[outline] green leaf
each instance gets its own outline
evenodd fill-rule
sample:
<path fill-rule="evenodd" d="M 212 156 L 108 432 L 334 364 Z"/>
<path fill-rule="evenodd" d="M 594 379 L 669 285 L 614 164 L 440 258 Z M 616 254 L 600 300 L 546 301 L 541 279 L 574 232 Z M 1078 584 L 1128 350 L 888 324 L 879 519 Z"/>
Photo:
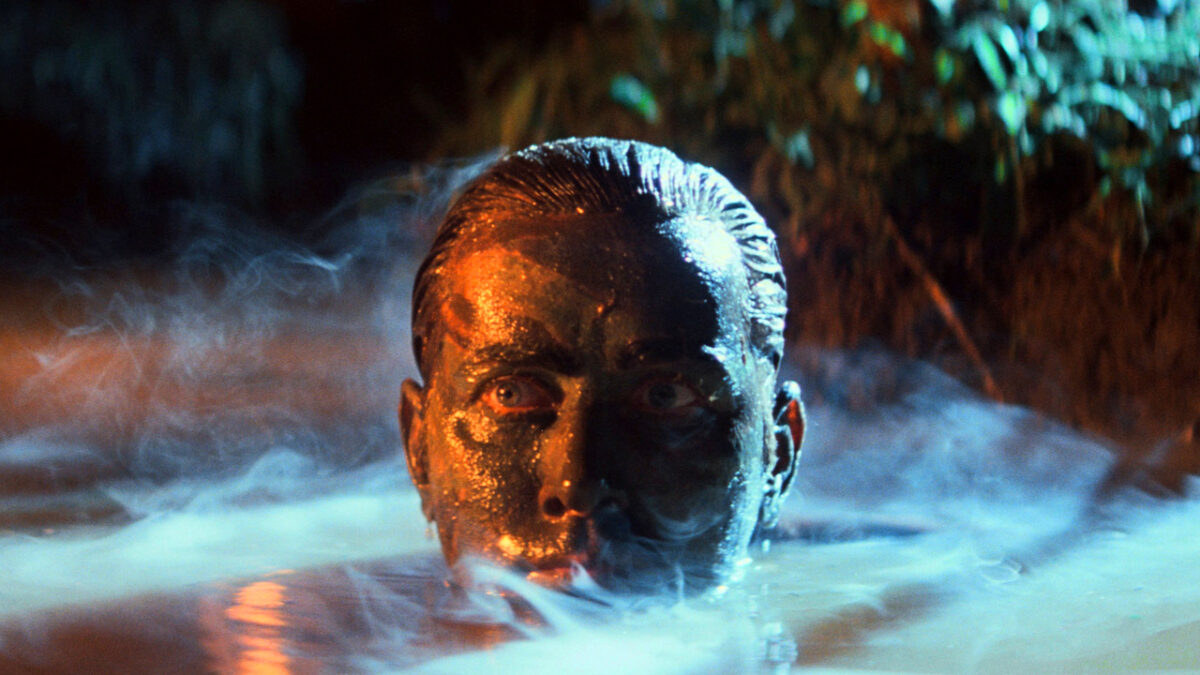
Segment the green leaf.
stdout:
<path fill-rule="evenodd" d="M 1170 110 L 1169 117 L 1169 123 L 1173 129 L 1178 129 L 1186 122 L 1196 117 L 1200 112 L 1200 107 L 1195 100 L 1184 100 Z"/>
<path fill-rule="evenodd" d="M 955 68 L 955 60 L 946 48 L 939 48 L 935 53 L 935 72 L 937 81 L 939 85 L 943 85 L 950 81 L 954 74 Z"/>
<path fill-rule="evenodd" d="M 1186 158 L 1191 158 L 1195 152 L 1197 146 L 1195 137 L 1189 134 L 1184 134 L 1179 138 L 1178 145 L 1178 151 L 1180 156 Z"/>
<path fill-rule="evenodd" d="M 1050 63 L 1045 54 L 1040 50 L 1034 50 L 1030 56 L 1030 61 L 1034 72 L 1039 78 L 1046 79 L 1048 78 Z M 1045 86 L 1052 94 L 1057 90 L 1057 82 L 1051 83 L 1047 82 Z"/>
<path fill-rule="evenodd" d="M 650 123 L 657 123 L 659 114 L 657 103 L 651 91 L 635 77 L 627 73 L 622 73 L 613 77 L 610 86 L 610 96 L 618 103 L 639 114 Z"/>
<path fill-rule="evenodd" d="M 1001 24 L 996 27 L 996 40 L 1004 50 L 1009 59 L 1015 62 L 1020 54 L 1020 48 L 1014 32 L 1010 26 L 1006 24 Z"/>
<path fill-rule="evenodd" d="M 807 130 L 801 130 L 788 137 L 784 142 L 783 150 L 785 154 L 792 163 L 798 163 L 802 165 L 807 169 L 812 169 L 815 164 L 815 160 L 809 139 Z"/>
<path fill-rule="evenodd" d="M 1050 18 L 1050 10 L 1046 2 L 1042 1 L 1036 4 L 1030 12 L 1029 25 L 1030 29 L 1035 33 L 1040 32 L 1046 28 L 1049 24 Z"/>
<path fill-rule="evenodd" d="M 996 90 L 1001 91 L 1006 88 L 1008 78 L 992 39 L 985 33 L 981 31 L 976 33 L 972 45 L 977 58 L 985 74 L 992 83 Z"/>
<path fill-rule="evenodd" d="M 955 0 L 930 0 L 931 3 L 942 17 L 943 18 L 950 18 L 954 9 Z"/>
<path fill-rule="evenodd" d="M 1006 129 L 1010 136 L 1016 136 L 1024 124 L 1026 109 L 1025 101 L 1019 92 L 1007 91 L 999 95 L 996 106 L 998 113 L 1005 125 Z"/>
<path fill-rule="evenodd" d="M 868 11 L 867 3 L 863 0 L 852 0 L 844 6 L 842 13 L 841 22 L 843 27 L 849 27 L 854 25 L 866 18 Z"/>
<path fill-rule="evenodd" d="M 787 31 L 792 25 L 795 18 L 795 9 L 791 0 L 784 0 L 770 16 L 769 21 L 769 31 L 772 37 L 776 40 L 782 40 Z"/>
<path fill-rule="evenodd" d="M 859 93 L 865 95 L 869 90 L 871 83 L 871 75 L 870 71 L 866 65 L 861 65 L 856 69 L 855 80 L 855 87 Z"/>
<path fill-rule="evenodd" d="M 887 49 L 897 56 L 902 58 L 907 56 L 908 50 L 907 44 L 902 34 L 883 23 L 879 22 L 871 22 L 868 28 L 868 33 L 874 42 L 878 45 Z"/>
<path fill-rule="evenodd" d="M 1093 82 L 1086 90 L 1085 97 L 1094 103 L 1110 107 L 1118 111 L 1131 123 L 1141 129 L 1145 129 L 1147 122 L 1145 112 L 1129 94 L 1104 82 Z M 1071 93 L 1076 95 L 1080 93 L 1078 86 Z M 1063 98 L 1067 98 L 1065 91 Z"/>

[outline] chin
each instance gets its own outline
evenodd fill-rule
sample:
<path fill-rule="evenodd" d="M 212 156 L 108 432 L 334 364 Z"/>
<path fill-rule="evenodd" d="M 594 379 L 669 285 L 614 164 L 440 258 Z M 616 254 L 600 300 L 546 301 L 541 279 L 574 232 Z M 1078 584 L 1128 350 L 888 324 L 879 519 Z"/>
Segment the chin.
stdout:
<path fill-rule="evenodd" d="M 729 581 L 737 561 L 745 557 L 745 548 L 736 546 L 739 539 L 727 526 L 729 522 L 716 523 L 698 532 L 693 527 L 687 536 L 681 532 L 667 531 L 677 536 L 656 537 L 641 535 L 622 518 L 623 527 L 615 527 L 616 519 L 589 520 L 571 534 L 530 537 L 493 531 L 471 542 L 453 537 L 443 542 L 447 560 L 454 566 L 460 552 L 464 558 L 489 561 L 543 587 L 580 595 L 632 595 L 665 597 L 671 599 L 700 594 Z M 469 583 L 470 574 L 463 580 Z"/>
<path fill-rule="evenodd" d="M 640 539 L 631 541 L 606 542 L 595 552 L 565 556 L 532 564 L 525 561 L 516 561 L 513 566 L 526 572 L 527 579 L 542 586 L 567 592 L 588 595 L 594 591 L 619 595 L 657 596 L 672 600 L 705 592 L 726 582 L 733 565 L 725 563 L 722 557 L 714 554 L 698 555 L 687 552 L 685 545 L 680 543 Z"/>

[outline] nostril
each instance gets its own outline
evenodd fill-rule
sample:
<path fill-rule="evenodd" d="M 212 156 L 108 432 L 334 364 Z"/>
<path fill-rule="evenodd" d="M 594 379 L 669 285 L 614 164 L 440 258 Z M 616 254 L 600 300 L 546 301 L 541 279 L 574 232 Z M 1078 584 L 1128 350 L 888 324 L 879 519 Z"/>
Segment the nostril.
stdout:
<path fill-rule="evenodd" d="M 555 518 L 560 517 L 566 513 L 566 505 L 557 496 L 552 496 L 545 499 L 542 503 L 542 511 L 548 516 Z"/>

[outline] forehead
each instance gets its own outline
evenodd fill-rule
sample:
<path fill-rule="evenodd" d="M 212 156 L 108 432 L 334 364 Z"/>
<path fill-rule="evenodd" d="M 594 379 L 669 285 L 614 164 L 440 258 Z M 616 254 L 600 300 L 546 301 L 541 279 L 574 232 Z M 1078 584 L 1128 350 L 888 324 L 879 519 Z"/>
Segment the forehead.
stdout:
<path fill-rule="evenodd" d="M 456 333 L 488 328 L 501 329 L 508 317 L 535 312 L 542 319 L 553 319 L 563 330 L 581 330 L 588 311 L 626 324 L 625 331 L 682 334 L 706 340 L 742 328 L 747 283 L 736 241 L 718 223 L 698 218 L 683 218 L 657 223 L 637 223 L 621 216 L 573 215 L 532 219 L 512 219 L 479 229 L 459 246 L 447 264 L 448 271 L 442 311 L 443 318 L 456 325 Z"/>
<path fill-rule="evenodd" d="M 684 267 L 694 268 L 726 285 L 740 272 L 741 258 L 736 242 L 720 223 L 709 218 L 690 216 L 654 221 L 618 214 L 562 214 L 533 217 L 502 218 L 472 228 L 469 235 L 459 244 L 459 257 L 486 250 L 504 250 L 525 256 L 541 265 L 590 285 L 604 284 L 608 277 L 592 278 L 588 271 L 609 273 L 624 270 L 665 278 L 686 274 Z"/>

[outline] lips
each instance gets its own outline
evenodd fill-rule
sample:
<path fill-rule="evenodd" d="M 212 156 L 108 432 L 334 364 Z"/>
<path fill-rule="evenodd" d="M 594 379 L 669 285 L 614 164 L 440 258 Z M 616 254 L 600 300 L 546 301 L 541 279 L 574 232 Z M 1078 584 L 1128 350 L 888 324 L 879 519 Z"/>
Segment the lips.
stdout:
<path fill-rule="evenodd" d="M 580 568 L 590 570 L 598 566 L 601 548 L 600 541 L 589 536 L 587 539 L 571 538 L 571 542 L 580 545 L 561 547 L 566 550 L 562 553 L 551 550 L 544 551 L 543 555 L 527 557 L 525 562 L 535 570 L 544 571 L 562 569 Z"/>
<path fill-rule="evenodd" d="M 624 576 L 633 570 L 633 560 L 648 561 L 647 556 L 637 554 L 633 549 L 640 550 L 646 546 L 638 546 L 635 542 L 640 539 L 632 535 L 628 515 L 616 509 L 603 509 L 589 516 L 570 516 L 558 523 L 553 532 L 542 532 L 527 538 L 505 534 L 500 536 L 496 546 L 501 559 L 511 566 L 524 570 L 529 580 L 544 586 L 561 589 L 586 585 L 605 585 L 616 576 Z"/>
<path fill-rule="evenodd" d="M 564 564 L 554 564 L 539 566 L 526 575 L 527 579 L 539 585 L 554 588 L 562 588 L 576 585 L 581 578 L 594 578 L 582 562 L 571 562 Z"/>
<path fill-rule="evenodd" d="M 561 588 L 576 585 L 581 581 L 602 579 L 608 576 L 612 566 L 605 561 L 606 556 L 601 552 L 610 549 L 611 544 L 598 537 L 585 521 L 579 522 L 586 530 L 573 527 L 568 535 L 554 548 L 568 552 L 541 551 L 541 556 L 527 556 L 519 562 L 531 569 L 527 575 L 528 579 L 544 586 Z"/>

